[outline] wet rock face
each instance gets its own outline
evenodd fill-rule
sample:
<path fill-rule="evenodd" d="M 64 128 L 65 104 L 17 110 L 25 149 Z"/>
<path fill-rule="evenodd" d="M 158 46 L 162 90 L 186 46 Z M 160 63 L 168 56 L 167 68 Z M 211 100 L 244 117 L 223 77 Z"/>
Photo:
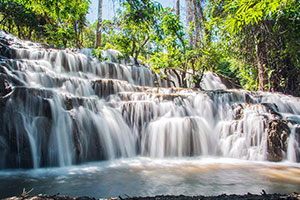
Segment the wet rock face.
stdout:
<path fill-rule="evenodd" d="M 234 105 L 233 108 L 233 116 L 235 120 L 239 120 L 242 119 L 243 115 L 244 108 L 243 107 L 241 104 L 236 104 L 238 105 Z"/>
<path fill-rule="evenodd" d="M 237 79 L 226 77 L 220 74 L 218 74 L 214 73 L 215 75 L 219 77 L 222 83 L 229 89 L 241 89 L 242 87 Z"/>
<path fill-rule="evenodd" d="M 3 59 L 9 58 L 13 58 L 15 55 L 15 51 L 9 47 L 10 44 L 8 40 L 5 38 L 0 37 L 0 60 Z"/>
<path fill-rule="evenodd" d="M 0 75 L 0 97 L 3 96 L 4 96 L 11 92 L 12 91 L 10 83 L 7 81 L 5 76 L 1 74 Z"/>
<path fill-rule="evenodd" d="M 10 91 L 11 93 L 11 89 L 12 88 L 8 87 L 8 83 L 5 78 L 0 72 L 0 157 L 3 158 L 5 153 L 5 149 L 7 149 L 7 145 L 6 141 L 2 135 L 3 131 L 3 114 L 5 110 L 5 100 L 3 97 L 9 93 Z M 4 160 L 0 161 L 0 168 L 3 166 L 6 161 L 3 159 Z"/>
<path fill-rule="evenodd" d="M 290 134 L 290 130 L 288 126 L 289 121 L 285 120 L 270 120 L 268 121 L 267 142 L 267 152 L 268 150 L 267 158 L 269 161 L 273 161 L 277 162 L 283 160 L 287 151 L 288 141 L 288 137 Z"/>

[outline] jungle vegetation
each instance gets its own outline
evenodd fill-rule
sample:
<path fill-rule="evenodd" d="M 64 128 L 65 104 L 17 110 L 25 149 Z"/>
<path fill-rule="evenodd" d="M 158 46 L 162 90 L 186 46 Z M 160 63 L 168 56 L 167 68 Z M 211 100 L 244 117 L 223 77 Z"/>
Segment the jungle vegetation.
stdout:
<path fill-rule="evenodd" d="M 204 71 L 209 70 L 227 77 L 238 80 L 245 89 L 280 92 L 300 96 L 300 1 L 292 0 L 190 0 L 180 1 L 176 0 L 173 8 L 164 8 L 158 2 L 151 0 L 119 0 L 121 7 L 112 20 L 102 20 L 102 0 L 99 0 L 99 10 L 98 23 L 88 24 L 86 17 L 90 4 L 89 0 L 1 0 L 0 5 L 0 29 L 12 33 L 20 38 L 48 44 L 56 48 L 96 48 L 96 52 L 106 49 L 115 49 L 121 52 L 126 59 L 132 58 L 137 65 L 144 65 L 150 67 L 157 73 L 172 71 L 178 78 L 181 87 L 187 87 L 192 83 L 193 87 L 200 87 L 200 82 Z M 185 3 L 185 12 L 180 12 L 179 8 L 181 3 Z M 185 23 L 179 15 L 186 15 Z M 100 39 L 95 39 L 100 30 Z"/>

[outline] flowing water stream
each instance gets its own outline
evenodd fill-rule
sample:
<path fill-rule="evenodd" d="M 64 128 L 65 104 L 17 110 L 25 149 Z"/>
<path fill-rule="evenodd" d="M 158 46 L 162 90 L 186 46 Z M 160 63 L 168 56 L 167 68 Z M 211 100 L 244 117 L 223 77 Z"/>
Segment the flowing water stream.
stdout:
<path fill-rule="evenodd" d="M 205 194 L 260 192 L 262 188 L 269 192 L 300 192 L 300 98 L 276 93 L 254 92 L 228 88 L 217 75 L 207 71 L 201 86 L 206 90 L 171 88 L 167 81 L 160 80 L 146 67 L 133 65 L 116 59 L 118 52 L 112 50 L 104 52 L 104 56 L 109 57 L 110 62 L 100 62 L 86 51 L 77 52 L 45 48 L 40 44 L 22 41 L 4 32 L 0 32 L 1 49 L 0 53 L 0 120 L 0 197 L 16 194 L 24 188 L 34 188 L 35 193 L 46 193 L 51 194 L 59 192 L 71 195 L 88 195 L 99 197 L 121 196 L 125 194 L 131 196 L 165 194 L 184 194 L 188 195 Z M 157 78 L 161 87 L 154 87 L 154 83 Z M 282 161 L 277 163 L 268 161 Z"/>

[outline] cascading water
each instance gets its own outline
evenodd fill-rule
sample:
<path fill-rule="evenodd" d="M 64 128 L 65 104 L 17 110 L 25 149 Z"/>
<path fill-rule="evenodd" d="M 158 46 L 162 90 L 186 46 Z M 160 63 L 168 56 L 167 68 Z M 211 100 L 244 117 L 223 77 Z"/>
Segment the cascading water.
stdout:
<path fill-rule="evenodd" d="M 250 160 L 265 160 L 278 161 L 287 159 L 293 162 L 299 162 L 300 158 L 299 142 L 300 110 L 300 99 L 295 97 L 277 94 L 228 89 L 217 75 L 207 71 L 202 86 L 206 91 L 177 88 L 168 88 L 168 83 L 160 79 L 160 88 L 154 88 L 155 76 L 147 67 L 122 64 L 114 62 L 101 62 L 86 53 L 82 53 L 44 48 L 38 44 L 21 41 L 6 33 L 0 32 L 1 51 L 0 64 L 0 109 L 1 113 L 0 136 L 0 168 L 36 168 L 50 166 L 66 166 L 83 162 L 113 159 L 121 157 L 134 157 L 138 155 L 157 158 L 175 157 L 206 156 L 226 157 Z M 106 51 L 111 61 L 116 61 L 114 51 Z"/>
<path fill-rule="evenodd" d="M 288 144 L 287 155 L 287 159 L 291 162 L 298 162 L 299 160 L 300 145 L 299 142 L 299 133 L 298 135 L 296 131 L 299 130 L 299 125 L 297 124 L 292 128 L 291 133 Z"/>

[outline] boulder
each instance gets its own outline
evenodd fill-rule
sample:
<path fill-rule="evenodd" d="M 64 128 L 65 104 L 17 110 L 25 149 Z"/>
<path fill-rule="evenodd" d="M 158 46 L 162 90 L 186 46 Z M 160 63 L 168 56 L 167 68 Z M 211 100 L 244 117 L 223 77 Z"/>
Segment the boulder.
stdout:
<path fill-rule="evenodd" d="M 269 120 L 267 126 L 267 159 L 270 161 L 279 162 L 277 161 L 282 161 L 287 151 L 288 141 L 288 137 L 290 133 L 290 129 L 288 125 L 289 121 L 276 119 L 277 120 Z"/>

